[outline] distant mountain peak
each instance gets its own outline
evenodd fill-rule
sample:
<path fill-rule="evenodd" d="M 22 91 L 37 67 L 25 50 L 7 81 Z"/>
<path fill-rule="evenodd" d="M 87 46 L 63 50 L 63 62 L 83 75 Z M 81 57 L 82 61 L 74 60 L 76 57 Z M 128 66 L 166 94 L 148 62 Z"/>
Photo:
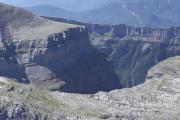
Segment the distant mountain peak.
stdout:
<path fill-rule="evenodd" d="M 146 26 L 163 27 L 167 27 L 175 25 L 180 25 L 179 21 L 180 19 L 180 15 L 178 14 L 180 9 L 180 7 L 177 6 L 174 1 L 170 1 L 166 0 L 167 1 L 161 0 L 158 1 L 154 0 L 143 0 L 145 1 L 139 0 L 132 0 L 134 1 L 126 0 L 114 0 L 110 2 L 107 2 L 98 7 L 98 8 L 87 11 L 77 12 L 71 12 L 64 9 L 52 6 L 41 5 L 28 8 L 28 10 L 29 10 L 37 14 L 42 16 L 57 17 L 68 19 L 76 20 L 82 22 L 86 22 L 98 24 L 126 24 L 136 26 Z"/>

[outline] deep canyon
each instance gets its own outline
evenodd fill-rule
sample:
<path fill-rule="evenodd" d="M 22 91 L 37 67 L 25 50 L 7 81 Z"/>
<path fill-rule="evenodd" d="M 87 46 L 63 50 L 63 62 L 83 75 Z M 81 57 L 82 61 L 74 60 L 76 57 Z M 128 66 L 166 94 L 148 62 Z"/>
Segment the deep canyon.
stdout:
<path fill-rule="evenodd" d="M 0 3 L 0 97 L 0 120 L 100 120 L 104 119 L 111 120 L 119 120 L 123 119 L 128 120 L 150 119 L 154 120 L 159 119 L 166 119 L 173 120 L 179 118 L 180 94 L 180 57 L 177 56 L 180 55 L 180 27 L 161 28 L 147 27 L 134 27 L 122 24 L 120 25 L 102 25 L 85 23 L 81 23 L 76 21 L 59 18 L 39 17 L 24 9 Z"/>
<path fill-rule="evenodd" d="M 148 71 L 151 67 L 157 64 L 161 61 L 173 56 L 180 55 L 180 45 L 179 40 L 180 32 L 180 28 L 176 27 L 160 29 L 161 28 L 143 27 L 133 27 L 125 25 L 108 25 L 88 24 L 56 18 L 47 18 L 49 19 L 59 21 L 59 23 L 39 18 L 24 10 L 10 7 L 1 12 L 1 65 L 4 66 L 0 70 L 1 75 L 4 76 L 14 78 L 19 82 L 30 82 L 43 89 L 60 90 L 67 92 L 80 93 L 95 93 L 99 91 L 109 91 L 114 89 L 134 86 L 144 82 Z M 61 26 L 54 26 L 57 24 L 61 24 L 70 27 L 60 31 L 55 30 L 61 28 Z M 52 31 L 42 33 L 44 28 L 51 26 Z M 17 9 L 16 13 L 5 14 L 4 12 L 13 11 L 13 9 Z M 19 21 L 24 21 L 24 24 L 20 24 Z M 16 17 L 16 15 L 20 15 L 20 17 Z M 12 21 L 6 21 L 9 20 L 15 19 Z M 34 71 L 40 71 L 38 73 Z M 76 24 L 78 25 L 71 25 Z M 29 29 L 31 30 L 24 30 Z"/>

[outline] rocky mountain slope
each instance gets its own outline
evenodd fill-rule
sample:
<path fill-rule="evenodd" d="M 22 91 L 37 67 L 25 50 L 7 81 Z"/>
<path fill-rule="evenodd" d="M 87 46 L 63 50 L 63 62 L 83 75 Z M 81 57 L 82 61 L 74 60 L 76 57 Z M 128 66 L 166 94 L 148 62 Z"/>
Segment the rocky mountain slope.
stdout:
<path fill-rule="evenodd" d="M 8 77 L 13 78 L 20 82 L 28 82 L 32 83 L 37 87 L 44 89 L 49 89 L 54 90 L 62 88 L 61 90 L 68 92 L 93 93 L 102 90 L 107 91 L 116 88 L 121 88 L 116 75 L 113 71 L 113 65 L 105 59 L 104 55 L 92 47 L 90 43 L 87 29 L 82 26 L 70 24 L 59 22 L 50 21 L 36 16 L 23 9 L 11 6 L 0 4 L 0 40 L 1 44 L 0 49 L 0 75 Z"/>
<path fill-rule="evenodd" d="M 144 82 L 147 72 L 152 66 L 169 57 L 178 55 L 180 54 L 179 45 L 179 37 L 180 33 L 178 28 L 161 29 L 157 28 L 137 28 L 124 25 L 103 25 L 83 24 L 77 25 L 69 24 L 68 21 L 56 22 L 50 21 L 36 16 L 22 9 L 1 4 L 1 15 L 0 19 L 1 27 L 1 56 L 0 65 L 4 67 L 0 67 L 0 75 L 8 77 L 15 78 L 21 82 L 30 82 L 39 87 L 53 90 L 60 89 L 67 92 L 88 93 L 94 93 L 100 90 L 107 91 L 117 88 L 134 86 Z"/>
<path fill-rule="evenodd" d="M 107 93 L 105 92 L 99 92 L 96 94 L 86 95 L 74 94 L 59 92 L 52 92 L 44 90 L 40 90 L 31 86 L 13 82 L 7 78 L 0 77 L 0 119 L 17 120 L 32 120 L 36 119 L 39 120 L 43 119 L 52 120 L 99 120 L 106 119 L 110 120 L 129 119 L 137 120 L 142 119 L 149 119 L 153 120 L 160 119 L 167 119 L 171 120 L 178 119 L 180 114 L 179 112 L 180 98 L 180 86 L 179 88 L 180 80 L 180 57 L 175 57 L 164 61 L 150 69 L 146 78 L 146 82 L 138 86 L 131 88 L 119 90 L 115 90 Z"/>

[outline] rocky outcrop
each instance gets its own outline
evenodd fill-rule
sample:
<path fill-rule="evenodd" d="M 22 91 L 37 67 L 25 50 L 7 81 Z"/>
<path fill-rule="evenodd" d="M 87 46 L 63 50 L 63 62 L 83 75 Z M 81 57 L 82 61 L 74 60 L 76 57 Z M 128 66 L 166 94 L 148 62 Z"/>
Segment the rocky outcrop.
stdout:
<path fill-rule="evenodd" d="M 50 120 L 67 120 L 64 115 L 60 108 L 64 107 L 63 106 L 61 103 L 51 98 L 53 97 L 46 91 L 42 91 L 38 89 L 34 88 L 29 84 L 27 85 L 14 82 L 8 78 L 0 77 L 0 95 L 2 95 L 0 99 L 0 119 L 3 120 L 41 120 L 45 119 Z M 9 86 L 13 86 L 13 90 L 12 88 L 10 91 Z"/>
<path fill-rule="evenodd" d="M 0 65 L 4 67 L 0 67 L 0 75 L 17 79 L 17 81 L 22 82 L 30 82 L 35 86 L 42 89 L 58 90 L 61 88 L 62 91 L 70 92 L 85 93 L 94 93 L 100 90 L 107 91 L 121 87 L 118 81 L 118 77 L 113 71 L 114 67 L 113 64 L 105 59 L 105 55 L 91 46 L 89 39 L 88 30 L 82 26 L 46 20 L 42 18 L 36 16 L 22 9 L 2 4 L 0 4 L 0 9 L 3 9 L 0 13 L 0 23 L 1 27 L 0 35 L 1 47 L 0 56 L 1 54 Z"/>

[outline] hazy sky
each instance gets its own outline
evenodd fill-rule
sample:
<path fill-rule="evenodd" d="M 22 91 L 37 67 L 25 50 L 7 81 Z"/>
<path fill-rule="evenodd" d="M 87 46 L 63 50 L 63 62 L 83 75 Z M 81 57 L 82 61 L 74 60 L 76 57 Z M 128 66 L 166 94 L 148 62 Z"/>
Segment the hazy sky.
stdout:
<path fill-rule="evenodd" d="M 66 9 L 66 10 L 81 11 L 92 9 L 94 9 L 111 2 L 120 1 L 122 0 L 0 0 L 0 2 L 2 2 L 15 5 L 28 7 L 29 6 L 41 5 L 45 4 L 43 5 L 51 5 L 60 7 Z"/>

